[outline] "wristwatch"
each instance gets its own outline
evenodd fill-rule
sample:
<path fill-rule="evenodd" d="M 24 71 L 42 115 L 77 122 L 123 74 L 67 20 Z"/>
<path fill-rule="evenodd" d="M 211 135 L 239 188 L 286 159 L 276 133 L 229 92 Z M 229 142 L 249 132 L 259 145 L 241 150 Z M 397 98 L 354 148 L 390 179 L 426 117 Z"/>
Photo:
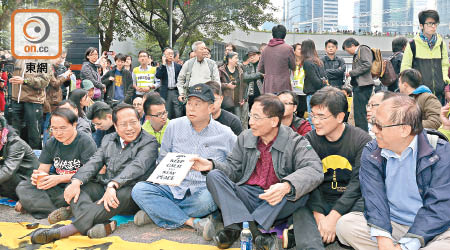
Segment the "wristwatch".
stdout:
<path fill-rule="evenodd" d="M 110 182 L 107 184 L 107 188 L 111 188 L 116 189 L 117 188 L 115 183 L 114 182 Z"/>

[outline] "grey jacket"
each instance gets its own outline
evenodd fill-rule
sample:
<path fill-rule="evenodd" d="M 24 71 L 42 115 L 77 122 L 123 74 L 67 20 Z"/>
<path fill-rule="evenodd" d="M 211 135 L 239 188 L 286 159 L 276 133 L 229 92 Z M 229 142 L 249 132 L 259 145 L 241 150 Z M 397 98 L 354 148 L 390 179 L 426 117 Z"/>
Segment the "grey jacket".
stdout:
<path fill-rule="evenodd" d="M 33 169 L 37 169 L 39 166 L 39 162 L 36 156 L 28 144 L 20 138 L 12 128 L 8 127 L 9 131 L 7 138 L 7 143 L 3 147 L 1 151 L 2 152 L 0 160 L 0 184 L 5 182 L 9 180 L 13 175 L 17 175 L 24 180 L 30 177 L 32 173 Z"/>
<path fill-rule="evenodd" d="M 263 81 L 264 77 L 262 73 L 257 71 L 257 67 L 258 63 L 254 64 L 250 63 L 244 66 L 243 65 L 244 75 L 243 77 L 245 82 L 247 82 L 248 86 L 247 90 L 244 96 L 245 100 L 249 96 L 254 95 L 254 89 L 258 87 L 259 93 L 262 93 L 263 89 Z"/>
<path fill-rule="evenodd" d="M 87 62 L 83 62 L 82 68 L 80 72 L 80 77 L 82 81 L 86 79 L 91 80 L 95 87 L 102 90 L 105 88 L 105 85 L 101 82 L 95 65 L 91 63 L 86 61 Z"/>
<path fill-rule="evenodd" d="M 321 161 L 318 156 L 309 143 L 304 137 L 299 135 L 287 126 L 281 125 L 277 137 L 270 150 L 271 151 L 275 173 L 280 180 L 289 182 L 291 185 L 291 191 L 286 197 L 288 200 L 295 201 L 317 188 L 323 180 L 323 169 Z M 227 161 L 222 163 L 214 161 L 214 168 L 222 171 L 234 182 L 238 185 L 246 183 L 255 169 L 260 153 L 257 148 L 258 137 L 253 136 L 251 129 L 249 129 L 240 134 L 234 147 L 232 153 L 227 156 Z"/>
<path fill-rule="evenodd" d="M 102 141 L 101 146 L 84 166 L 78 170 L 76 174 L 71 178 L 81 180 L 84 184 L 97 177 L 97 182 L 105 185 L 111 181 L 115 181 L 119 184 L 119 188 L 123 186 L 133 185 L 140 181 L 146 180 L 156 167 L 156 160 L 158 156 L 158 144 L 156 139 L 142 129 L 140 135 L 132 142 L 122 149 L 119 135 L 115 132 L 105 136 Z M 98 175 L 98 171 L 106 164 L 106 173 L 103 175 Z"/>
<path fill-rule="evenodd" d="M 371 73 L 372 62 L 373 60 L 373 55 L 371 50 L 368 46 L 360 45 L 358 49 L 353 56 L 352 69 L 349 73 L 351 77 L 351 84 L 354 86 L 366 86 L 374 84 Z"/>

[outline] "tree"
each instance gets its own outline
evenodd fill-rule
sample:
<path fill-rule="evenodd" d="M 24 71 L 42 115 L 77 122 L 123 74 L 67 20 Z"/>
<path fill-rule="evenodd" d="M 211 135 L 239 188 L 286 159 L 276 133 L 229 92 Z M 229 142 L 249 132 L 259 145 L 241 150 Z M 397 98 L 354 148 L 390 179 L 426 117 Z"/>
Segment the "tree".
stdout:
<path fill-rule="evenodd" d="M 184 48 L 195 39 L 201 39 L 205 38 L 216 39 L 220 39 L 220 35 L 225 35 L 230 33 L 237 28 L 247 31 L 251 29 L 255 29 L 266 21 L 275 21 L 271 14 L 264 11 L 273 12 L 274 8 L 269 0 L 198 0 L 186 1 L 174 0 L 172 41 L 175 45 L 177 42 L 181 55 L 184 51 Z M 170 21 L 169 4 L 169 0 L 126 0 L 123 4 L 120 9 L 122 13 L 129 17 L 133 22 L 156 39 L 161 49 L 169 45 L 169 25 Z"/>
<path fill-rule="evenodd" d="M 14 0 L 0 0 L 0 49 L 3 48 L 10 48 L 10 20 L 12 12 L 19 6 L 23 3 L 22 2 L 21 0 L 12 1 Z"/>

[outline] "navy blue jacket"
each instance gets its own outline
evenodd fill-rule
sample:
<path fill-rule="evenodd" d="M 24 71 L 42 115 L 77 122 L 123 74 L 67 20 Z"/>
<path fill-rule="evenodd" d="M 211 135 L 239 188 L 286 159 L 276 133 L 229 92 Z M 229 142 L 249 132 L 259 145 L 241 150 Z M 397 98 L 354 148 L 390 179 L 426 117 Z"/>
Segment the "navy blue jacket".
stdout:
<path fill-rule="evenodd" d="M 167 99 L 168 87 L 168 78 L 167 69 L 165 65 L 161 65 L 161 66 L 157 68 L 157 71 L 155 75 L 156 78 L 160 79 L 161 83 L 160 90 L 160 94 L 162 98 Z M 171 62 L 174 64 L 175 78 L 175 85 L 176 83 L 178 78 L 179 72 L 180 72 L 182 67 L 181 65 L 174 62 Z"/>
<path fill-rule="evenodd" d="M 418 135 L 418 144 L 416 178 L 419 192 L 423 201 L 423 205 L 418 211 L 414 221 L 405 237 L 418 238 L 423 247 L 436 236 L 446 231 L 450 226 L 450 148 L 450 144 L 440 139 L 435 151 L 426 138 L 426 132 L 423 132 Z M 386 159 L 381 156 L 381 148 L 379 148 L 375 139 L 366 145 L 361 158 L 360 181 L 361 189 L 365 205 L 364 215 L 369 225 L 392 234 L 392 228 L 390 218 L 390 211 L 387 197 L 385 189 Z"/>

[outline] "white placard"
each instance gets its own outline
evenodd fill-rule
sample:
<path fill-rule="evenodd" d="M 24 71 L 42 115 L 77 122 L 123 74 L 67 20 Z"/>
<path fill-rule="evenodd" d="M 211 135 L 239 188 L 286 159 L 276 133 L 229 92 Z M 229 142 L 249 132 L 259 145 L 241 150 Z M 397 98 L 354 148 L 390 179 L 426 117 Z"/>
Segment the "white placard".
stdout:
<path fill-rule="evenodd" d="M 189 160 L 198 155 L 193 154 L 171 153 L 173 152 L 167 154 L 163 160 L 159 164 L 147 180 L 151 182 L 166 185 L 175 186 L 179 186 L 186 176 L 194 163 Z"/>

